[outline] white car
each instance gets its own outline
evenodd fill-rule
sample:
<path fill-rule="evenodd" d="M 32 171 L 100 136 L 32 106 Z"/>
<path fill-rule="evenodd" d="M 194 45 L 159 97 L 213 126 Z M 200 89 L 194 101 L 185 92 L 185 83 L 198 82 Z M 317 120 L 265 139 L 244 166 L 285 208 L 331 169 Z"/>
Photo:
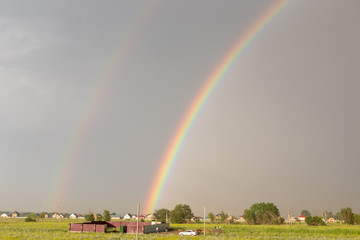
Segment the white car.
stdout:
<path fill-rule="evenodd" d="M 192 230 L 185 230 L 187 231 L 180 232 L 179 235 L 184 236 L 193 236 L 197 235 L 197 232 L 196 232 Z"/>

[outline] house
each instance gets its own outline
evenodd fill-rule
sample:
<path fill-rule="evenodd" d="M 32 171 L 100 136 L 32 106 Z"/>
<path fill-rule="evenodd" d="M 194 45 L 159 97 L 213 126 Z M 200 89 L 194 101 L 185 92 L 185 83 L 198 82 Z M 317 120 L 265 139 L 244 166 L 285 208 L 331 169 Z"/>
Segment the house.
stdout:
<path fill-rule="evenodd" d="M 235 221 L 238 222 L 242 223 L 246 222 L 245 218 L 243 216 L 239 216 L 239 218 L 236 218 Z"/>
<path fill-rule="evenodd" d="M 128 220 L 132 219 L 132 214 L 128 214 L 130 213 L 126 214 L 123 218 L 123 219 Z"/>
<path fill-rule="evenodd" d="M 228 222 L 234 221 L 236 219 L 231 215 L 229 215 L 226 220 Z"/>
<path fill-rule="evenodd" d="M 121 219 L 121 216 L 117 214 L 115 215 L 111 215 L 111 219 Z"/>
<path fill-rule="evenodd" d="M 1 218 L 9 218 L 9 216 L 5 213 L 4 213 L 0 215 Z"/>
<path fill-rule="evenodd" d="M 222 214 L 220 213 L 216 215 L 215 216 L 215 220 L 218 221 L 222 220 Z M 223 219 L 228 222 L 229 221 L 233 221 L 234 219 L 234 217 L 230 215 L 228 215 L 226 219 Z"/>
<path fill-rule="evenodd" d="M 193 216 L 191 219 L 192 222 L 199 222 L 203 220 L 203 218 L 199 216 Z"/>
<path fill-rule="evenodd" d="M 77 215 L 78 219 L 85 219 L 84 215 L 80 214 Z"/>
<path fill-rule="evenodd" d="M 47 213 L 45 213 L 44 218 L 49 218 L 49 214 Z"/>
<path fill-rule="evenodd" d="M 155 220 L 155 216 L 153 214 L 149 214 L 145 216 L 145 220 L 151 220 L 149 221 Z"/>
<path fill-rule="evenodd" d="M 16 211 L 15 211 L 11 213 L 11 217 L 14 218 L 20 217 L 20 213 Z"/>
<path fill-rule="evenodd" d="M 305 222 L 305 220 L 306 216 L 304 215 L 300 215 L 298 218 L 300 222 Z"/>
<path fill-rule="evenodd" d="M 145 216 L 141 215 L 139 215 L 139 220 L 144 220 L 145 218 Z"/>
<path fill-rule="evenodd" d="M 69 216 L 69 219 L 77 219 L 77 215 L 73 213 Z"/>
<path fill-rule="evenodd" d="M 62 214 L 58 213 L 54 213 L 52 216 L 52 218 L 61 219 L 65 218 L 64 217 Z"/>
<path fill-rule="evenodd" d="M 327 222 L 331 223 L 335 223 L 335 219 L 331 217 L 332 218 L 329 218 Z"/>

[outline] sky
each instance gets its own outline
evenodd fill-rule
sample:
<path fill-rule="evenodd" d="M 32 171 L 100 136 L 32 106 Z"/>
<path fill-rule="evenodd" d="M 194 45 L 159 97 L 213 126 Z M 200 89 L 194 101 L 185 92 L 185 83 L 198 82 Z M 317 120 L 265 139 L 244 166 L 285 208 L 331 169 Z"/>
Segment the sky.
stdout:
<path fill-rule="evenodd" d="M 136 204 L 144 205 L 164 154 L 182 119 L 209 76 L 249 27 L 275 2 L 270 0 L 248 1 L 225 0 L 173 1 L 113 1 L 2 0 L 0 4 L 0 200 L 0 210 L 25 211 L 102 212 L 105 208 L 121 214 L 136 212 Z M 269 22 L 234 63 L 208 99 L 192 126 L 176 158 L 156 208 L 173 209 L 176 204 L 188 204 L 196 215 L 201 215 L 205 205 L 207 211 L 217 213 L 223 210 L 233 215 L 240 215 L 255 202 L 274 202 L 284 217 L 290 209 L 296 215 L 306 208 L 314 215 L 320 215 L 322 210 L 336 211 L 349 206 L 359 214 L 360 192 L 358 186 L 358 172 L 360 168 L 360 45 L 360 3 L 356 0 L 335 1 L 331 0 L 305 1 L 293 0 Z"/>

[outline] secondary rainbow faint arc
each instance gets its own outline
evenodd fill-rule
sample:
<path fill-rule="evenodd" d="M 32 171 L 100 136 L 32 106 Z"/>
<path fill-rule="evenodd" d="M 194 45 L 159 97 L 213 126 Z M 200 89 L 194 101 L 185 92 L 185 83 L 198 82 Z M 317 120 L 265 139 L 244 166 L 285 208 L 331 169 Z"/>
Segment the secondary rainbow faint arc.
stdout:
<path fill-rule="evenodd" d="M 195 98 L 195 99 L 190 106 L 175 133 L 170 143 L 160 164 L 159 170 L 158 170 L 147 198 L 146 204 L 144 209 L 146 213 L 152 213 L 156 206 L 161 195 L 167 178 L 178 153 L 193 123 L 206 101 L 234 62 L 252 41 L 261 31 L 291 0 L 280 0 L 271 5 L 264 14 L 262 14 L 240 38 L 207 79 L 205 84 Z"/>
<path fill-rule="evenodd" d="M 110 88 L 115 76 L 119 71 L 122 66 L 122 62 L 126 60 L 128 54 L 134 47 L 135 42 L 139 37 L 146 22 L 155 12 L 158 5 L 162 2 L 159 0 L 154 1 L 147 1 L 140 7 L 139 11 L 135 12 L 125 29 L 120 39 L 108 61 L 103 67 L 93 83 L 88 94 L 85 106 L 83 110 L 80 114 L 76 125 L 69 138 L 63 154 L 58 162 L 57 170 L 51 182 L 51 187 L 49 195 L 44 205 L 50 210 L 54 210 L 57 206 L 61 206 L 63 199 L 66 194 L 66 188 L 70 187 L 69 183 L 74 171 L 76 170 L 76 165 L 87 134 L 94 120 L 98 110 L 101 109 L 102 102 L 108 89 Z"/>

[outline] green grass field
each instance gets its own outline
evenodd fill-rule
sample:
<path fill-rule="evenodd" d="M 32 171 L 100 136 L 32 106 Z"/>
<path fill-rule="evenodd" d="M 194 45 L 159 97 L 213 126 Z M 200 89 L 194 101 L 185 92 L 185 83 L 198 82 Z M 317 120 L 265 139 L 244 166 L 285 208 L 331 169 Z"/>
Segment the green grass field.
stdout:
<path fill-rule="evenodd" d="M 232 225 L 207 224 L 206 227 L 207 230 L 206 239 L 360 239 L 360 226 L 356 225 L 353 226 L 340 224 L 336 224 L 320 227 L 311 227 L 304 224 L 272 226 Z M 68 222 L 80 222 L 72 220 L 60 220 L 49 219 L 41 221 L 27 223 L 22 219 L 0 219 L 0 239 L 135 239 L 137 235 L 113 233 L 74 233 L 68 232 Z M 175 231 L 165 234 L 152 234 L 140 235 L 139 239 L 189 239 L 193 238 L 200 239 L 204 239 L 203 235 L 192 237 L 180 237 Z M 203 224 L 170 224 L 171 228 L 175 230 L 182 229 L 203 229 Z M 222 233 L 214 233 L 213 231 L 215 226 L 221 226 Z"/>

